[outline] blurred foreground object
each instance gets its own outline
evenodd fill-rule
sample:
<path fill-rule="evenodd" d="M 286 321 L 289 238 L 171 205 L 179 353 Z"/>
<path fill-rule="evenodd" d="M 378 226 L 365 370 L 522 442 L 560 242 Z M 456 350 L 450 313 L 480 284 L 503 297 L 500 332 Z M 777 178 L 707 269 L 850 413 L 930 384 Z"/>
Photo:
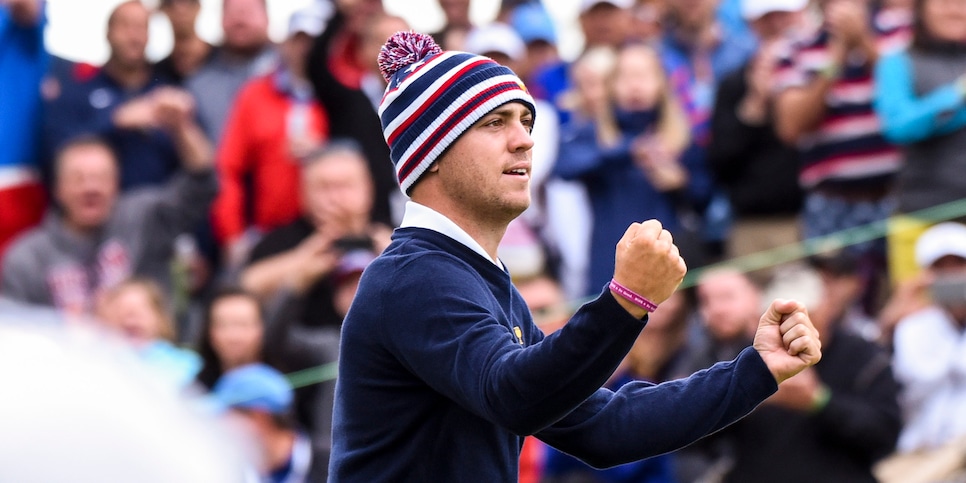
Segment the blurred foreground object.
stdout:
<path fill-rule="evenodd" d="M 242 482 L 240 454 L 214 422 L 192 407 L 190 401 L 151 377 L 132 352 L 94 332 L 75 326 L 40 325 L 26 317 L 10 320 L 15 312 L 4 310 L 0 318 L 0 380 L 4 381 L 4 395 L 0 402 L 0 481 L 70 481 L 75 482 L 136 481 L 144 483 L 163 482 Z"/>

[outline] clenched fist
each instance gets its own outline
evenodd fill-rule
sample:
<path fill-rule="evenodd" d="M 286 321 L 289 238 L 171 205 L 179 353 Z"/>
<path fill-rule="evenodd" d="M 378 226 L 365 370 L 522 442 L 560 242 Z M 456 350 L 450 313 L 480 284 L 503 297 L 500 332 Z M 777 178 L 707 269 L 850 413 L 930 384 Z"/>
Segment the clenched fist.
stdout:
<path fill-rule="evenodd" d="M 623 286 L 657 304 L 667 299 L 678 287 L 687 271 L 686 265 L 673 241 L 671 234 L 656 220 L 649 220 L 642 223 L 632 223 L 616 246 L 614 279 Z M 644 316 L 646 311 L 616 293 L 615 297 L 621 305 L 631 313 L 639 318 Z"/>
<path fill-rule="evenodd" d="M 821 360 L 821 344 L 818 332 L 814 326 L 803 304 L 789 300 L 775 300 L 761 317 L 755 336 L 753 345 L 779 384 Z"/>

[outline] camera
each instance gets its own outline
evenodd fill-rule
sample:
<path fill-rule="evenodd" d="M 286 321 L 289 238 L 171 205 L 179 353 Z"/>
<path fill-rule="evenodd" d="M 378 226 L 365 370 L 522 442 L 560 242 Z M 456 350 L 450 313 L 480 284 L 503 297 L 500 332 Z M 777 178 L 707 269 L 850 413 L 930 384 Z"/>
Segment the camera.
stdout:
<path fill-rule="evenodd" d="M 333 243 L 333 247 L 338 250 L 344 252 L 349 252 L 355 250 L 363 250 L 372 251 L 374 248 L 373 242 L 371 238 L 363 235 L 364 236 L 347 236 L 337 239 Z"/>

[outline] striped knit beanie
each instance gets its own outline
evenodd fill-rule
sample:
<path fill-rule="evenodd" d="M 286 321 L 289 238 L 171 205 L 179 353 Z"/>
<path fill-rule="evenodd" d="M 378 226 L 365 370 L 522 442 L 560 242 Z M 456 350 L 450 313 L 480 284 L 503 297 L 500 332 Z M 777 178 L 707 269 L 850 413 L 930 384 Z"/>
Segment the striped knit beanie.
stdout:
<path fill-rule="evenodd" d="M 384 134 L 402 191 L 406 194 L 420 177 L 460 135 L 489 112 L 502 105 L 514 101 L 522 103 L 535 115 L 533 100 L 520 79 L 509 69 L 484 56 L 454 51 L 443 51 L 430 36 L 410 31 L 395 33 L 381 49 L 378 59 L 380 69 L 388 85 L 379 108 L 379 114 Z"/>

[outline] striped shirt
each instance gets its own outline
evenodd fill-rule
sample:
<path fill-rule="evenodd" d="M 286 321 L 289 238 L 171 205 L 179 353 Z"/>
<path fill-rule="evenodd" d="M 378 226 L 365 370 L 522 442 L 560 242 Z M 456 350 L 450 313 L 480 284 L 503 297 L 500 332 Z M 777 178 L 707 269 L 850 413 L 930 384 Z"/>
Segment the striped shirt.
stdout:
<path fill-rule="evenodd" d="M 836 187 L 875 186 L 888 183 L 899 169 L 901 158 L 899 151 L 885 140 L 881 132 L 881 123 L 872 109 L 873 91 L 873 66 L 863 55 L 852 52 L 825 97 L 826 111 L 817 128 L 800 139 L 798 146 L 802 154 L 800 182 L 806 189 L 832 185 Z M 781 57 L 777 73 L 777 89 L 781 91 L 786 89 L 806 86 L 832 63 L 828 31 L 819 28 L 816 33 L 791 46 Z M 875 17 L 872 27 L 879 53 L 890 52 L 907 44 L 910 36 L 909 22 L 895 12 L 882 12 Z"/>

